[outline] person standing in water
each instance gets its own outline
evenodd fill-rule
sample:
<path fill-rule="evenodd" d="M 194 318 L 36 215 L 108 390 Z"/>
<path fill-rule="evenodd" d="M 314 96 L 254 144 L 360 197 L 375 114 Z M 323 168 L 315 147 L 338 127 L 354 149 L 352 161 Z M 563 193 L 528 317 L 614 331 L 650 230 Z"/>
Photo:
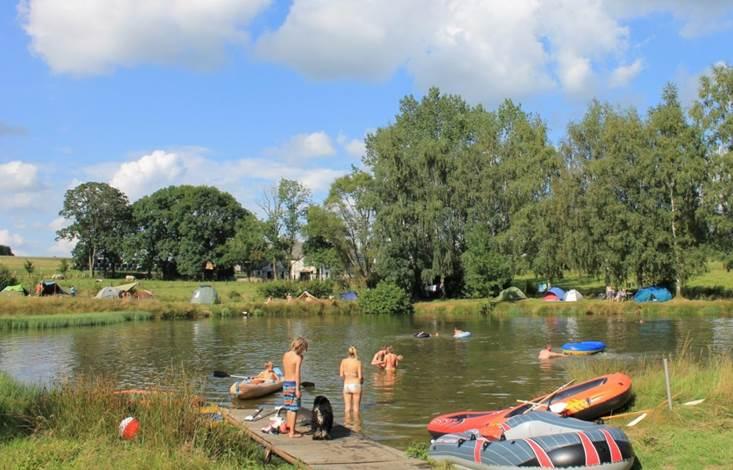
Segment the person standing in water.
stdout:
<path fill-rule="evenodd" d="M 375 353 L 370 364 L 382 368 L 386 367 L 384 362 L 388 347 L 387 345 L 383 345 L 382 348 Z"/>
<path fill-rule="evenodd" d="M 308 350 L 308 343 L 306 339 L 302 337 L 298 337 L 291 344 L 290 350 L 284 354 L 283 359 L 284 378 L 283 387 L 283 406 L 287 411 L 286 422 L 289 438 L 302 437 L 302 434 L 295 432 L 297 413 L 301 404 L 301 369 L 303 358 L 303 354 Z"/>
<path fill-rule="evenodd" d="M 402 356 L 394 353 L 392 346 L 388 346 L 386 351 L 386 355 L 384 357 L 384 369 L 388 371 L 393 371 L 397 369 L 400 360 L 402 360 Z"/>
<path fill-rule="evenodd" d="M 360 406 L 362 393 L 363 375 L 362 363 L 358 358 L 357 348 L 351 345 L 348 349 L 348 356 L 341 361 L 340 370 L 339 374 L 344 380 L 343 394 L 345 406 L 345 420 L 347 424 L 353 414 L 353 418 L 358 421 L 360 414 Z"/>

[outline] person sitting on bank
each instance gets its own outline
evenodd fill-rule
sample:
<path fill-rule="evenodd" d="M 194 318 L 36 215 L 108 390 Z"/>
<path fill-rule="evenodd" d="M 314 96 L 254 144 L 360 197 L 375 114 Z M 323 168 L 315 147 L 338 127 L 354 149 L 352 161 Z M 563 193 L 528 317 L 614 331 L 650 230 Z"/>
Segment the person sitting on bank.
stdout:
<path fill-rule="evenodd" d="M 264 365 L 265 369 L 258 374 L 252 379 L 251 383 L 255 384 L 268 383 L 277 383 L 280 379 L 273 369 L 273 365 L 272 361 L 267 361 Z"/>
<path fill-rule="evenodd" d="M 545 348 L 540 351 L 538 357 L 539 360 L 547 360 L 556 357 L 563 357 L 566 356 L 562 353 L 557 353 L 552 351 L 552 347 L 551 344 L 547 344 Z"/>

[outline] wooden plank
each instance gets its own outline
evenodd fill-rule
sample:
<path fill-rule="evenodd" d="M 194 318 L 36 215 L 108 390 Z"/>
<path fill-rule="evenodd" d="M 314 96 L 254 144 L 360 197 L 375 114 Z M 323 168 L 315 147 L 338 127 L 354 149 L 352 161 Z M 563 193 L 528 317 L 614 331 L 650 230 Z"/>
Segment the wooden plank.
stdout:
<path fill-rule="evenodd" d="M 261 417 L 254 421 L 245 421 L 245 417 L 253 414 L 256 410 L 244 410 L 232 409 L 225 412 L 226 420 L 245 431 L 251 438 L 289 463 L 314 469 L 325 470 L 341 469 L 368 470 L 385 468 L 405 470 L 431 468 L 425 462 L 408 457 L 398 450 L 373 441 L 360 433 L 356 433 L 339 424 L 333 424 L 332 439 L 327 441 L 315 440 L 309 435 L 299 438 L 292 439 L 284 435 L 263 433 L 261 429 L 269 424 L 274 413 L 263 412 Z M 310 431 L 310 411 L 300 410 L 295 430 L 302 433 Z"/>

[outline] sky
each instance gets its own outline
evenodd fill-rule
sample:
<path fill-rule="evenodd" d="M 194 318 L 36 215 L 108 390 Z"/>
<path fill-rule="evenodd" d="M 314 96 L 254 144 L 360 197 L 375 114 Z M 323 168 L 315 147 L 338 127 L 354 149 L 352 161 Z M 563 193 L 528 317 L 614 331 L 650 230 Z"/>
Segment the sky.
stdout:
<path fill-rule="evenodd" d="M 68 256 L 74 242 L 55 240 L 55 231 L 69 223 L 59 216 L 65 192 L 86 181 L 106 182 L 124 192 L 132 202 L 171 184 L 207 184 L 231 193 L 248 209 L 259 214 L 264 192 L 282 178 L 297 179 L 312 190 L 314 202 L 322 202 L 332 181 L 361 164 L 366 134 L 392 123 L 404 95 L 422 96 L 431 85 L 492 109 L 508 97 L 546 120 L 553 143 L 561 141 L 568 122 L 580 120 L 591 98 L 645 111 L 659 101 L 662 88 L 669 81 L 677 84 L 684 105 L 694 101 L 698 79 L 717 63 L 733 64 L 733 0 L 291 0 L 5 0 L 0 3 L 0 242 L 22 256 Z"/>

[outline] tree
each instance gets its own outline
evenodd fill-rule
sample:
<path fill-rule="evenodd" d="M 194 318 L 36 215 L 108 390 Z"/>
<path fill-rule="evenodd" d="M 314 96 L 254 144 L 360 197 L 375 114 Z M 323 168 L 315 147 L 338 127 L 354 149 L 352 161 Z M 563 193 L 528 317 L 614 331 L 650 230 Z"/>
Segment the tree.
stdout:
<path fill-rule="evenodd" d="M 14 256 L 14 255 L 10 247 L 5 245 L 0 245 L 0 256 Z"/>
<path fill-rule="evenodd" d="M 167 279 L 179 275 L 194 278 L 202 275 L 205 262 L 210 261 L 217 265 L 220 272 L 231 267 L 231 261 L 225 258 L 226 242 L 235 235 L 237 224 L 240 220 L 251 215 L 229 194 L 212 187 L 183 185 L 166 187 L 133 203 L 134 223 L 135 229 L 125 248 L 128 254 L 149 269 L 158 268 Z"/>
<path fill-rule="evenodd" d="M 70 225 L 56 232 L 58 239 L 76 240 L 86 248 L 85 252 L 87 259 L 90 276 L 94 277 L 94 266 L 99 253 L 121 253 L 123 236 L 128 232 L 131 224 L 131 210 L 126 195 L 105 183 L 88 182 L 67 191 L 65 195 L 63 208 L 58 214 L 70 221 Z"/>
<path fill-rule="evenodd" d="M 249 277 L 253 270 L 260 267 L 267 262 L 268 250 L 267 242 L 265 238 L 265 225 L 261 222 L 253 215 L 249 215 L 240 219 L 236 225 L 236 230 L 233 236 L 226 243 L 223 252 L 222 263 L 229 265 L 234 265 L 239 264 Z"/>
<path fill-rule="evenodd" d="M 35 270 L 35 266 L 34 265 L 30 260 L 26 259 L 23 266 L 29 278 L 32 275 Z"/>
<path fill-rule="evenodd" d="M 62 259 L 59 263 L 58 270 L 60 273 L 65 275 L 68 272 L 69 268 L 69 264 L 67 260 L 66 259 Z"/>
<path fill-rule="evenodd" d="M 372 276 L 375 253 L 375 245 L 373 225 L 376 218 L 377 201 L 373 186 L 373 177 L 364 171 L 353 169 L 351 174 L 336 179 L 331 186 L 325 205 L 326 209 L 337 216 L 342 224 L 336 230 L 332 230 L 327 238 L 347 265 L 349 271 L 366 280 Z"/>
<path fill-rule="evenodd" d="M 348 256 L 348 249 L 346 248 L 345 227 L 337 215 L 319 206 L 313 205 L 308 208 L 307 215 L 307 222 L 303 229 L 305 238 L 303 249 L 307 264 L 316 266 L 319 275 L 322 268 L 327 268 L 332 272 L 341 272 L 349 261 Z"/>
<path fill-rule="evenodd" d="M 467 248 L 462 257 L 465 268 L 465 283 L 466 293 L 472 297 L 482 297 L 495 296 L 512 281 L 511 265 L 508 257 L 501 253 L 495 239 L 484 226 L 476 225 L 467 232 Z"/>
<path fill-rule="evenodd" d="M 269 251 L 269 258 L 272 263 L 273 277 L 277 277 L 277 261 L 292 261 L 294 247 L 305 221 L 305 217 L 310 200 L 310 191 L 304 186 L 296 181 L 282 178 L 277 186 L 264 193 L 264 199 L 261 206 L 266 216 L 265 237 L 268 241 Z"/>
<path fill-rule="evenodd" d="M 662 103 L 650 110 L 648 123 L 649 147 L 646 157 L 645 176 L 648 180 L 646 212 L 655 223 L 645 226 L 654 230 L 649 236 L 654 239 L 654 245 L 650 247 L 657 257 L 666 255 L 671 262 L 669 266 L 660 265 L 659 261 L 640 267 L 641 271 L 649 273 L 652 281 L 674 279 L 677 296 L 681 296 L 683 287 L 690 276 L 704 267 L 704 225 L 699 218 L 702 187 L 705 175 L 705 155 L 700 134 L 687 120 L 678 99 L 677 89 L 669 83 L 663 91 Z"/>
<path fill-rule="evenodd" d="M 710 75 L 701 76 L 698 97 L 690 112 L 696 127 L 703 136 L 705 144 L 707 166 L 705 182 L 703 190 L 703 215 L 706 219 L 710 236 L 710 245 L 724 253 L 730 253 L 733 249 L 733 67 L 726 65 L 715 65 Z"/>
<path fill-rule="evenodd" d="M 6 266 L 0 264 L 0 291 L 4 289 L 7 285 L 16 285 L 17 281 L 14 276 Z"/>

